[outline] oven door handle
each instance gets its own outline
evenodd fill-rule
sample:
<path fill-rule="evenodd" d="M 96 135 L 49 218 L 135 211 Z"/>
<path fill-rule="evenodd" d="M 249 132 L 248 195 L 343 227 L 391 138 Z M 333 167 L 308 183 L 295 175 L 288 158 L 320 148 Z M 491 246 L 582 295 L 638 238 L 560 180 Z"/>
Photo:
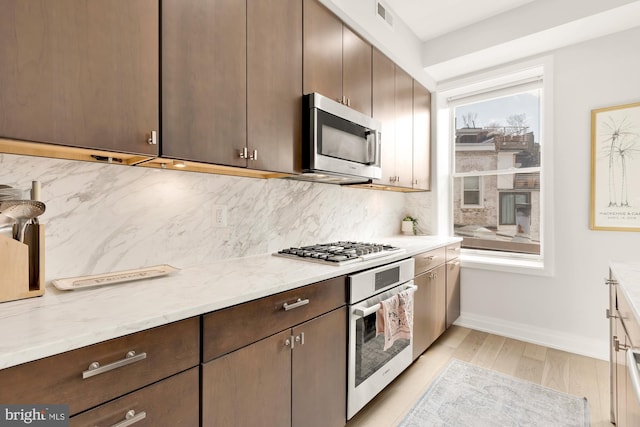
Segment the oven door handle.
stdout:
<path fill-rule="evenodd" d="M 359 308 L 355 308 L 353 311 L 354 315 L 362 317 L 366 317 L 376 312 L 381 308 L 381 305 L 382 304 L 378 303 L 370 307 L 363 309 Z M 398 292 L 398 293 L 406 290 L 412 290 L 413 292 L 417 291 L 418 287 L 414 285 L 408 285 L 408 286 L 403 289 L 403 290 Z"/>

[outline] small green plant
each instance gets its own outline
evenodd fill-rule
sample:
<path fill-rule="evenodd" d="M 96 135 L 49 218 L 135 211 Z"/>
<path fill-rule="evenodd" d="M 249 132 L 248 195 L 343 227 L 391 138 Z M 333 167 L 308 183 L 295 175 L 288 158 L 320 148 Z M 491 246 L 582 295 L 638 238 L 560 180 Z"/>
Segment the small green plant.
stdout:
<path fill-rule="evenodd" d="M 411 221 L 413 224 L 413 234 L 416 235 L 417 233 L 417 229 L 418 219 L 412 217 L 408 215 L 403 218 L 403 221 Z"/>

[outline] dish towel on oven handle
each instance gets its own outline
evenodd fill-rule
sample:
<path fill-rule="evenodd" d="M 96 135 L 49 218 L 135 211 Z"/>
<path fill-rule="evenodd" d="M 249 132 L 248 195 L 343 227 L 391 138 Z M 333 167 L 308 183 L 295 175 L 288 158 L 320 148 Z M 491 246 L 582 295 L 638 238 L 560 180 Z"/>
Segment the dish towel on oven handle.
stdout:
<path fill-rule="evenodd" d="M 407 289 L 385 300 L 380 303 L 381 307 L 376 313 L 376 335 L 384 333 L 384 351 L 392 346 L 396 340 L 402 338 L 411 339 L 412 335 L 414 296 L 414 289 Z"/>

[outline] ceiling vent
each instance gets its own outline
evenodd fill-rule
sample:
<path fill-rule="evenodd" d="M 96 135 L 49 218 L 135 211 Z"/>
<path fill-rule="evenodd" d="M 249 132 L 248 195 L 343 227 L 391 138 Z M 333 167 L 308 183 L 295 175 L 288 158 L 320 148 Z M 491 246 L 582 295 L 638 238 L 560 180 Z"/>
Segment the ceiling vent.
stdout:
<path fill-rule="evenodd" d="M 377 16 L 383 20 L 391 29 L 394 25 L 394 17 L 389 8 L 380 1 L 376 1 L 376 12 Z"/>

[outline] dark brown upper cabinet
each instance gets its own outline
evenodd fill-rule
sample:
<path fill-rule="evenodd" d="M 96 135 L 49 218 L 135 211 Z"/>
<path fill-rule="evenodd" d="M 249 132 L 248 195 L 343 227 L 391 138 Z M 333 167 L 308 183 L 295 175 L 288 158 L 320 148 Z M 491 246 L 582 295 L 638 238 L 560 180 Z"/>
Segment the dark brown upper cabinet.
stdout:
<path fill-rule="evenodd" d="M 371 98 L 372 46 L 352 31 L 336 16 L 316 0 L 304 0 L 303 39 L 304 58 L 303 69 L 303 93 L 316 92 L 349 106 L 367 115 L 371 115 Z"/>
<path fill-rule="evenodd" d="M 160 154 L 164 157 L 234 166 L 247 166 L 247 160 L 245 155 L 247 130 L 246 111 L 247 88 L 246 83 L 246 5 L 244 1 L 230 0 L 164 0 L 162 4 L 162 126 L 163 136 Z"/>
<path fill-rule="evenodd" d="M 159 127 L 159 28 L 158 0 L 120 0 L 98 1 L 60 0 L 0 0 L 0 137 L 68 146 L 155 156 L 158 151 L 157 138 Z M 153 131 L 157 140 L 150 140 Z"/>
<path fill-rule="evenodd" d="M 373 102 L 372 117 L 381 122 L 382 126 L 381 151 L 381 156 L 382 178 L 373 182 L 383 185 L 391 185 L 396 172 L 395 165 L 395 131 L 396 123 L 395 100 L 395 64 L 388 58 L 375 48 L 373 51 L 373 68 L 372 77 L 373 87 L 372 96 Z"/>
<path fill-rule="evenodd" d="M 248 134 L 247 145 L 249 156 L 248 168 L 287 173 L 299 171 L 301 167 L 302 107 L 302 3 L 298 0 L 264 0 L 258 1 L 248 0 L 247 5 L 247 104 Z"/>
<path fill-rule="evenodd" d="M 396 65 L 395 70 L 395 105 L 396 112 L 395 159 L 395 181 L 391 184 L 397 186 L 411 188 L 413 180 L 413 80 L 410 75 Z"/>
<path fill-rule="evenodd" d="M 162 116 L 163 132 L 162 157 L 288 173 L 294 172 L 300 161 L 302 77 L 302 3 L 294 0 L 270 0 L 245 2 L 234 0 L 168 0 L 163 2 L 162 35 Z"/>
<path fill-rule="evenodd" d="M 430 172 L 431 166 L 431 159 L 430 155 L 431 149 L 430 139 L 431 127 L 431 94 L 429 90 L 414 80 L 413 91 L 413 177 L 412 188 L 420 190 L 431 190 Z"/>
<path fill-rule="evenodd" d="M 376 184 L 418 191 L 430 190 L 430 113 L 431 95 L 429 91 L 418 83 L 413 78 L 377 49 L 373 49 L 372 95 L 373 103 L 372 117 L 382 122 L 382 178 L 373 182 Z"/>

